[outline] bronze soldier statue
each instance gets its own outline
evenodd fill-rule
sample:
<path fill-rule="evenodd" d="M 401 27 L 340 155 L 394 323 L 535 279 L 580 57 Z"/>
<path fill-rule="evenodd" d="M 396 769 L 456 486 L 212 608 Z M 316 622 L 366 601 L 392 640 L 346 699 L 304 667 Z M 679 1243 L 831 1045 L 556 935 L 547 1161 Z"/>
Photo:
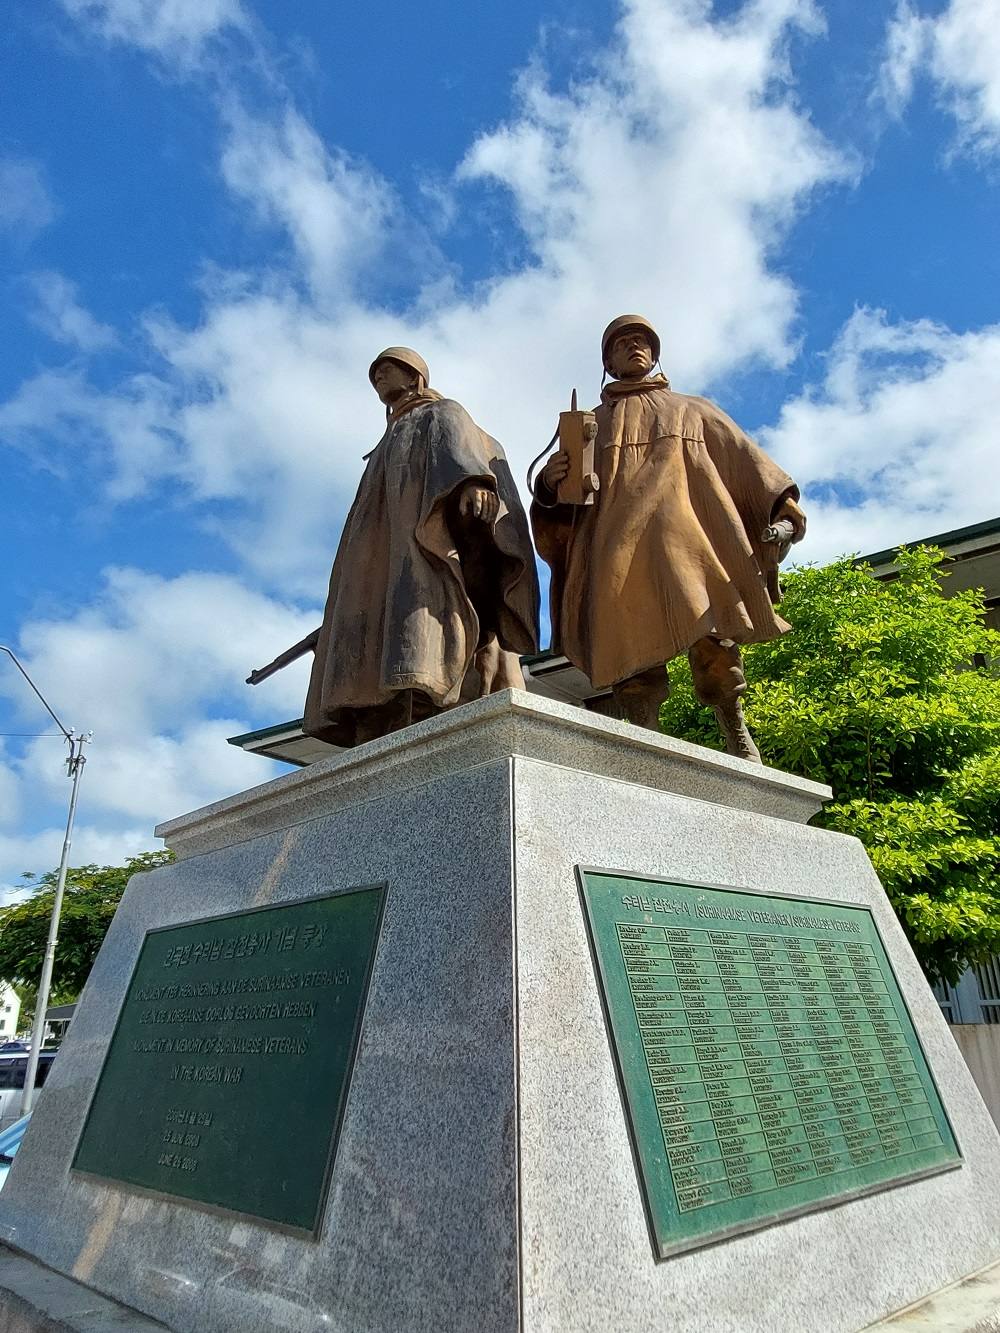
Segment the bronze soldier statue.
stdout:
<path fill-rule="evenodd" d="M 477 426 L 462 406 L 430 388 L 428 366 L 412 348 L 389 347 L 374 359 L 368 377 L 386 408 L 387 430 L 370 454 L 333 565 L 323 623 L 320 629 L 248 679 L 253 684 L 311 647 L 315 652 L 303 723 L 303 732 L 341 746 L 354 746 L 474 697 L 525 684 L 518 654 L 537 651 L 538 584 L 528 523 L 501 446 Z"/>
<path fill-rule="evenodd" d="M 595 415 L 594 477 L 576 485 L 577 505 L 560 504 L 559 492 L 572 482 L 570 454 L 561 449 L 548 461 L 535 484 L 531 518 L 538 551 L 551 567 L 551 615 L 554 645 L 599 688 L 610 686 L 626 719 L 658 730 L 659 710 L 670 689 L 665 663 L 687 650 L 698 700 L 714 710 L 729 753 L 759 762 L 761 758 L 746 726 L 741 705 L 746 688 L 739 645 L 769 640 L 791 628 L 773 610 L 779 598 L 777 567 L 790 545 L 804 537 L 806 525 L 795 483 L 717 407 L 705 399 L 674 393 L 663 373 L 652 373 L 660 355 L 660 339 L 648 319 L 626 314 L 609 323 L 602 340 L 602 363 L 613 379 L 604 386 Z"/>

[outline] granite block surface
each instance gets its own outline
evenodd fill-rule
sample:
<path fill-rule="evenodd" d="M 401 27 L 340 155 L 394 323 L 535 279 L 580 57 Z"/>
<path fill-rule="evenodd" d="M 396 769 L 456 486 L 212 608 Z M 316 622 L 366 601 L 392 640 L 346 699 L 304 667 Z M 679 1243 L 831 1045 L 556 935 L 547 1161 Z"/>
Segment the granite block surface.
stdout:
<path fill-rule="evenodd" d="M 851 1333 L 1000 1257 L 1000 1139 L 860 842 L 845 836 L 518 758 L 514 767 L 520 1145 L 524 1332 L 629 1333 Z M 863 904 L 872 908 L 966 1159 L 960 1169 L 841 1204 L 655 1263 L 573 870 L 580 865 L 682 882 Z"/>
<path fill-rule="evenodd" d="M 871 1325 L 864 1333 L 1000 1333 L 1000 1262 L 942 1290 L 898 1312 L 886 1320 Z"/>
<path fill-rule="evenodd" d="M 806 822 L 832 794 L 827 786 L 521 691 L 509 690 L 484 698 L 320 762 L 158 826 L 156 832 L 181 857 L 210 850 L 329 813 L 339 807 L 401 791 L 487 761 L 521 755 L 736 808 Z"/>
<path fill-rule="evenodd" d="M 50 1266 L 164 1322 L 178 1333 L 244 1333 L 249 1328 L 445 1331 L 478 1328 L 512 1333 L 517 1327 L 516 1143 L 509 762 L 503 761 L 138 876 L 130 884 L 81 1000 L 73 1025 L 0 1198 L 0 1235 Z M 146 929 L 381 882 L 389 884 L 384 919 L 322 1233 L 316 1241 L 69 1171 L 82 1123 Z M 247 1163 L 247 1170 L 268 1170 L 264 1160 Z"/>

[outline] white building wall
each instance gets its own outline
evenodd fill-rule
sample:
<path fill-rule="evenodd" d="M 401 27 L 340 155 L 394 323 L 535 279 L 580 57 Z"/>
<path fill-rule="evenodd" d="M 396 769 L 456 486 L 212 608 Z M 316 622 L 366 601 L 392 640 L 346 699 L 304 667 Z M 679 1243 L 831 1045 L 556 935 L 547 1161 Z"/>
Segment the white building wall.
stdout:
<path fill-rule="evenodd" d="M 21 1002 L 12 986 L 5 982 L 0 982 L 0 1043 L 11 1040 L 17 1035 Z"/>

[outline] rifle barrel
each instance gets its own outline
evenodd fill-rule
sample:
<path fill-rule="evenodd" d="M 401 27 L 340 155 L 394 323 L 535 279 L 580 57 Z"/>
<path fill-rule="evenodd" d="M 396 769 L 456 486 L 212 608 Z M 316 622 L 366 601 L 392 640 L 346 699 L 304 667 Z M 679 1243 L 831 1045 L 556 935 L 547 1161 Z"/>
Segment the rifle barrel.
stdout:
<path fill-rule="evenodd" d="M 294 645 L 280 654 L 264 667 L 254 670 L 246 679 L 246 683 L 250 685 L 257 685 L 307 653 L 317 647 L 320 631 L 319 627 Z"/>
<path fill-rule="evenodd" d="M 782 544 L 786 542 L 790 542 L 794 534 L 794 526 L 790 520 L 783 519 L 766 527 L 762 535 L 762 542 L 770 544 Z"/>

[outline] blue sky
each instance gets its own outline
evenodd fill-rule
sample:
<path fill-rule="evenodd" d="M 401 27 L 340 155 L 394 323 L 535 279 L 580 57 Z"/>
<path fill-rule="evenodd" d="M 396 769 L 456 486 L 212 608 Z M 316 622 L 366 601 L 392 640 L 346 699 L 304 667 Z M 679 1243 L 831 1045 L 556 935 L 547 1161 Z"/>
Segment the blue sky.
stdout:
<path fill-rule="evenodd" d="M 660 327 L 665 370 L 680 391 L 709 394 L 758 437 L 802 484 L 812 522 L 803 559 L 876 549 L 1000 515 L 996 422 L 1000 416 L 1000 0 L 824 5 L 802 0 L 661 0 L 399 5 L 330 7 L 310 0 L 53 0 L 7 6 L 0 66 L 0 258 L 3 286 L 0 433 L 4 486 L 0 639 L 18 652 L 67 723 L 96 733 L 84 782 L 74 860 L 111 860 L 153 846 L 154 823 L 269 777 L 274 769 L 225 745 L 226 736 L 300 714 L 306 663 L 251 692 L 242 677 L 317 624 L 343 516 L 383 417 L 365 376 L 373 352 L 392 342 L 418 346 L 440 389 L 460 399 L 505 446 L 518 476 L 547 438 L 572 386 L 594 401 L 600 384 L 599 333 L 611 315 L 638 308 Z M 0 667 L 0 887 L 56 864 L 67 788 L 59 746 L 12 669 Z"/>

